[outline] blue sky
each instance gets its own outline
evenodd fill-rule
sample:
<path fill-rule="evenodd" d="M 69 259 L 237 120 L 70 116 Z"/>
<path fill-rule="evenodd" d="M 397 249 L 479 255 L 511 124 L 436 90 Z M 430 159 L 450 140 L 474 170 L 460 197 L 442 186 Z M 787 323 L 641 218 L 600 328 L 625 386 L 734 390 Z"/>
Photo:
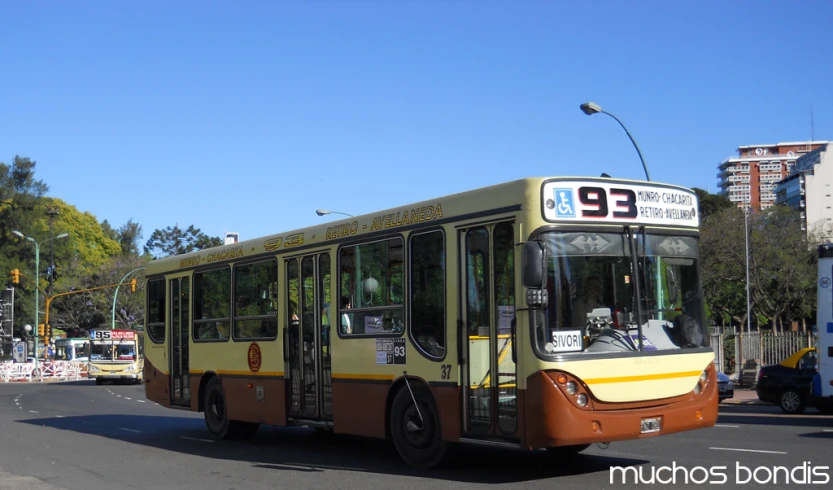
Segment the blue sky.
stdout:
<path fill-rule="evenodd" d="M 142 225 L 145 241 L 156 228 L 193 225 L 212 236 L 236 230 L 244 240 L 339 218 L 316 216 L 316 207 L 361 214 L 528 176 L 579 175 L 641 178 L 645 175 L 635 150 L 617 122 L 604 115 L 584 116 L 578 105 L 591 99 L 621 119 L 639 144 L 653 180 L 716 191 L 716 166 L 740 145 L 810 140 L 812 104 L 815 140 L 833 140 L 833 1 L 438 1 L 87 1 L 0 2 L 5 37 L 0 46 L 0 161 L 8 163 L 18 154 L 37 161 L 36 175 L 50 186 L 50 194 L 117 227 L 131 219 Z"/>

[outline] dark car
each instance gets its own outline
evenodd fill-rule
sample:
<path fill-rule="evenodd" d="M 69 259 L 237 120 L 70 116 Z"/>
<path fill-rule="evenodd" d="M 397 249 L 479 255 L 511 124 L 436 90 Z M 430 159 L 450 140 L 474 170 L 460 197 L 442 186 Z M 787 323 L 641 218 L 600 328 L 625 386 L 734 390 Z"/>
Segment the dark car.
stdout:
<path fill-rule="evenodd" d="M 718 384 L 719 402 L 732 398 L 734 394 L 734 384 L 727 375 L 722 372 L 718 372 L 717 375 L 718 380 Z"/>
<path fill-rule="evenodd" d="M 785 414 L 801 414 L 807 406 L 810 398 L 810 387 L 813 377 L 816 373 L 816 349 L 811 347 L 799 350 L 781 363 L 762 367 L 758 374 L 756 385 L 756 392 L 760 401 L 777 404 Z"/>

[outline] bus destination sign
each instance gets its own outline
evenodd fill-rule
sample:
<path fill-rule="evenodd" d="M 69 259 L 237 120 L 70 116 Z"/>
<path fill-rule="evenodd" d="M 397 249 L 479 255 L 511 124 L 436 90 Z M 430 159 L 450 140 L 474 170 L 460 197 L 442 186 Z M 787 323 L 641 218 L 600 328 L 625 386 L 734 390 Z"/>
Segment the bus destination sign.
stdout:
<path fill-rule="evenodd" d="M 698 202 L 696 194 L 687 190 L 659 185 L 596 181 L 552 181 L 544 184 L 543 189 L 544 217 L 549 221 L 576 222 L 595 222 L 656 225 L 691 227 L 695 228 L 699 226 Z"/>
<path fill-rule="evenodd" d="M 134 340 L 135 336 L 135 331 L 131 330 L 92 330 L 89 337 L 93 340 Z"/>

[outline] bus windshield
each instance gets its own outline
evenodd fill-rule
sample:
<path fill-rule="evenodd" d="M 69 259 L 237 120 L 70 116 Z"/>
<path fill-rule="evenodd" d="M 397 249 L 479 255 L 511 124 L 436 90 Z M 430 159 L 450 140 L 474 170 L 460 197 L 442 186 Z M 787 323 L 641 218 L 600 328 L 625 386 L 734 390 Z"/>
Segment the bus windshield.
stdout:
<path fill-rule="evenodd" d="M 698 273 L 699 247 L 696 237 L 646 233 L 627 230 L 623 233 L 567 232 L 547 232 L 542 238 L 547 248 L 549 260 L 547 284 L 549 301 L 545 313 L 545 328 L 536 335 L 542 353 L 578 352 L 645 351 L 692 348 L 707 346 L 704 324 L 704 306 Z"/>
<path fill-rule="evenodd" d="M 136 352 L 135 341 L 102 341 L 100 342 L 93 342 L 91 346 L 91 352 L 90 361 L 129 361 L 131 362 L 136 360 Z"/>

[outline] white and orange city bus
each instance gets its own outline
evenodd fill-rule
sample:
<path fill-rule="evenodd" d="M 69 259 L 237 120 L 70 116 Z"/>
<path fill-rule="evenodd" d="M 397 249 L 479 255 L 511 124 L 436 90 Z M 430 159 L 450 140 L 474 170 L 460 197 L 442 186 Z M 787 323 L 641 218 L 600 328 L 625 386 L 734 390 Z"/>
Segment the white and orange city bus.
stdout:
<path fill-rule="evenodd" d="M 204 412 L 208 431 L 219 439 L 251 437 L 261 424 L 309 426 L 345 434 L 391 439 L 403 459 L 415 467 L 430 468 L 442 462 L 449 442 L 478 442 L 572 454 L 598 443 L 649 437 L 714 426 L 717 415 L 717 384 L 713 350 L 708 344 L 700 271 L 698 202 L 694 193 L 685 188 L 651 182 L 567 177 L 523 179 L 369 214 L 157 260 L 147 265 L 147 303 L 144 377 L 147 398 L 167 407 Z"/>

